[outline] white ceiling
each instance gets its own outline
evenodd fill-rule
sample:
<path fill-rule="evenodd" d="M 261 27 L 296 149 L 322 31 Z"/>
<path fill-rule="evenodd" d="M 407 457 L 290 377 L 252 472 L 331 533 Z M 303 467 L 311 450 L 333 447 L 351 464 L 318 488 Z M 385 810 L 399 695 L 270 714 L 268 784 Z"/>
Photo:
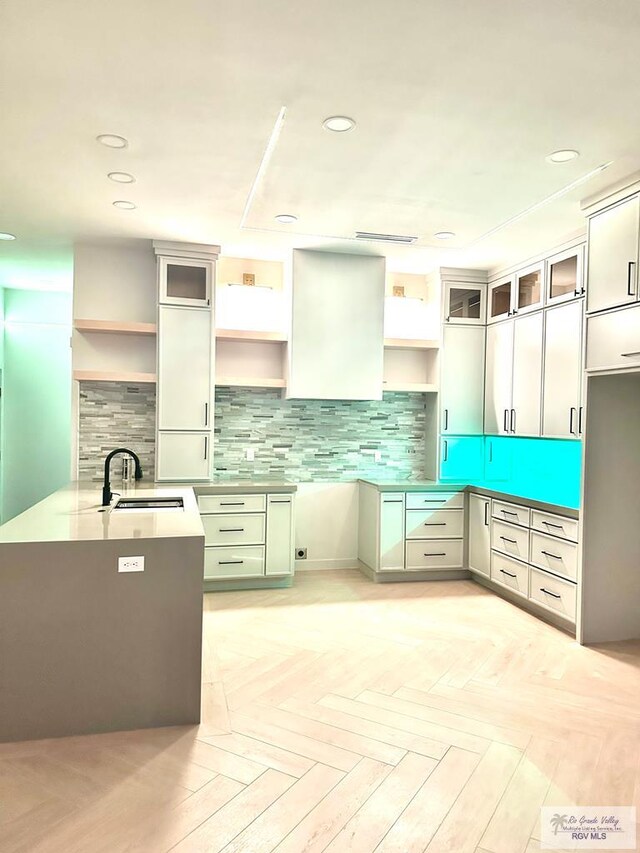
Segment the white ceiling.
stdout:
<path fill-rule="evenodd" d="M 229 3 L 212 0 L 0 0 L 0 229 L 19 235 L 15 243 L 0 243 L 0 285 L 54 287 L 67 279 L 73 239 L 154 238 L 220 243 L 227 254 L 279 258 L 293 246 L 327 245 L 344 250 L 367 250 L 350 239 L 357 230 L 419 235 L 418 246 L 400 248 L 369 244 L 369 250 L 387 253 L 391 269 L 425 272 L 439 264 L 495 267 L 515 261 L 560 242 L 583 227 L 579 199 L 640 168 L 640 125 L 636 108 L 640 89 L 640 4 L 635 0 L 384 0 L 235 0 Z M 489 231 L 609 160 L 612 166 L 568 194 L 482 240 Z M 280 107 L 288 109 L 276 147 L 241 230 L 243 210 Z M 338 113 L 355 117 L 358 126 L 348 134 L 331 134 L 320 127 L 324 117 Z M 564 166 L 545 163 L 545 154 L 564 147 L 577 148 L 582 156 Z M 98 133 L 120 133 L 131 142 L 127 150 L 110 150 L 93 141 Z M 105 177 L 112 170 L 129 171 L 138 179 L 131 187 L 114 184 Z M 295 226 L 280 226 L 273 217 L 282 211 L 300 216 Z M 452 230 L 458 236 L 445 247 L 431 235 L 438 230 Z M 139 207 L 130 213 L 111 206 L 118 198 L 132 199 Z"/>

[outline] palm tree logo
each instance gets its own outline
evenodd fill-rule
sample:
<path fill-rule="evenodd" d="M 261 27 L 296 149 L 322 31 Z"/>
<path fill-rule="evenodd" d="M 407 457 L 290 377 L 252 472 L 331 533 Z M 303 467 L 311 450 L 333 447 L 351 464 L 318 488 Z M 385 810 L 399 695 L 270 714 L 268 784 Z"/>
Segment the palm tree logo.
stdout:
<path fill-rule="evenodd" d="M 557 813 L 549 820 L 551 824 L 554 828 L 554 835 L 557 835 L 558 831 L 560 828 L 564 829 L 564 823 L 568 818 L 567 814 L 561 815 Z"/>

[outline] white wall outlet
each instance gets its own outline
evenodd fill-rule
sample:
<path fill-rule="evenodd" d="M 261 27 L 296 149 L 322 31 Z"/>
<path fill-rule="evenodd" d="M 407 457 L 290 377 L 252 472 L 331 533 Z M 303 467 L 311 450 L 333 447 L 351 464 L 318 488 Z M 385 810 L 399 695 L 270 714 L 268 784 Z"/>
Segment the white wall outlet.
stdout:
<path fill-rule="evenodd" d="M 254 448 L 247 448 L 246 451 L 246 459 L 249 461 L 254 461 L 255 459 L 255 452 Z"/>
<path fill-rule="evenodd" d="M 144 556 L 135 556 L 131 557 L 118 557 L 118 572 L 140 572 L 144 571 Z"/>

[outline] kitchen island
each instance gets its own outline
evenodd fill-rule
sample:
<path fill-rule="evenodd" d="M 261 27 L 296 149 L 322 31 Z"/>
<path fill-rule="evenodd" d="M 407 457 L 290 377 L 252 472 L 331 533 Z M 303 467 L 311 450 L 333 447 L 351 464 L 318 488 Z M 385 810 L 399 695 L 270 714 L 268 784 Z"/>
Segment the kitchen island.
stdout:
<path fill-rule="evenodd" d="M 193 489 L 184 486 L 122 489 L 122 497 L 181 497 L 183 508 L 118 510 L 100 507 L 101 490 L 92 484 L 70 484 L 0 527 L 0 742 L 160 726 L 199 723 L 200 715 L 204 533 Z"/>

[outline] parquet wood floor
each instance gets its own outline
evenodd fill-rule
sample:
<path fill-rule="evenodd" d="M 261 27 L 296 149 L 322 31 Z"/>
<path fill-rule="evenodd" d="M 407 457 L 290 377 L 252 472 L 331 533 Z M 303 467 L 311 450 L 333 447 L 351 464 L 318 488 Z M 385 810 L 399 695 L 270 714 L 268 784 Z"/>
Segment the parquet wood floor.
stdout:
<path fill-rule="evenodd" d="M 299 573 L 292 589 L 205 595 L 202 725 L 0 745 L 0 852 L 5 853 L 244 853 L 344 853 L 533 853 L 540 850 L 540 806 L 574 804 L 640 805 L 640 642 L 583 649 L 566 635 L 468 581 L 374 585 L 354 571 Z"/>

